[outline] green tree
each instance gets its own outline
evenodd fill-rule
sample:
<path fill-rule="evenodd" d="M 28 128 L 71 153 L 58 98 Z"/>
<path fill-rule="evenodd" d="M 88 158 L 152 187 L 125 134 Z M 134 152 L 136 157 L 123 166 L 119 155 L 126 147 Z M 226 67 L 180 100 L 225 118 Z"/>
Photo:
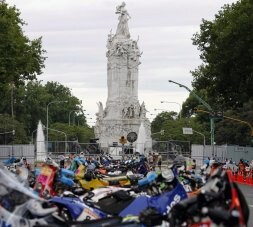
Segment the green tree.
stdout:
<path fill-rule="evenodd" d="M 45 126 L 47 122 L 47 106 L 50 102 L 55 101 L 67 101 L 67 103 L 55 103 L 48 106 L 48 110 L 49 118 L 48 116 L 49 125 L 55 122 L 68 124 L 69 120 L 69 112 L 72 110 L 79 110 L 78 114 L 82 124 L 85 124 L 85 118 L 84 114 L 82 110 L 83 109 L 81 100 L 71 94 L 70 88 L 64 86 L 57 82 L 48 82 L 44 85 L 39 81 L 32 81 L 24 85 L 20 85 L 16 92 L 15 114 L 17 119 L 21 122 L 24 122 L 28 134 L 37 128 L 38 121 L 41 120 Z M 71 117 L 78 113 L 72 113 Z"/>
<path fill-rule="evenodd" d="M 163 128 L 163 124 L 168 120 L 173 120 L 175 117 L 176 119 L 177 113 L 173 111 L 169 112 L 167 112 L 163 111 L 162 113 L 158 114 L 152 122 L 151 125 L 151 129 L 152 133 L 156 133 L 161 131 Z"/>
<path fill-rule="evenodd" d="M 213 21 L 203 20 L 200 26 L 200 32 L 195 34 L 193 38 L 193 44 L 197 46 L 200 51 L 200 56 L 203 62 L 192 74 L 194 78 L 193 85 L 197 90 L 206 89 L 209 104 L 218 108 L 230 109 L 242 107 L 244 103 L 249 101 L 253 96 L 253 35 L 252 31 L 253 27 L 253 2 L 250 0 L 242 0 L 230 5 L 226 5 L 215 15 L 215 19 Z"/>
<path fill-rule="evenodd" d="M 190 141 L 192 143 L 198 144 L 202 144 L 203 142 L 203 137 L 198 135 L 187 135 L 183 134 L 183 130 L 181 130 L 185 127 L 189 127 L 192 128 L 196 131 L 203 133 L 206 137 L 206 141 L 208 142 L 210 134 L 208 130 L 204 127 L 206 125 L 201 124 L 199 120 L 197 120 L 197 117 L 193 117 L 178 119 L 177 117 L 176 119 L 177 113 L 172 111 L 170 112 L 163 112 L 157 115 L 157 116 L 153 121 L 151 125 L 152 127 L 152 134 L 153 132 L 152 138 L 155 140 L 165 141 L 172 140 Z M 164 129 L 164 134 L 157 133 Z"/>
<path fill-rule="evenodd" d="M 4 1 L 0 1 L 0 64 L 0 77 L 1 83 L 6 84 L 12 83 L 17 84 L 26 80 L 31 80 L 36 79 L 36 75 L 41 74 L 44 66 L 44 62 L 45 58 L 43 55 L 45 51 L 42 49 L 41 42 L 41 38 L 31 40 L 26 36 L 24 34 L 22 28 L 26 23 L 20 18 L 20 13 L 18 9 L 14 6 L 10 6 Z"/>
<path fill-rule="evenodd" d="M 20 17 L 20 13 L 18 9 L 14 6 L 9 6 L 4 0 L 0 0 L 0 5 L 0 82 L 0 97 L 1 101 L 0 108 L 0 113 L 6 113 L 11 114 L 12 112 L 11 108 L 12 108 L 15 98 L 13 94 L 15 90 L 20 84 L 24 84 L 28 80 L 32 80 L 36 79 L 36 76 L 42 73 L 42 69 L 44 68 L 44 61 L 45 59 L 44 54 L 45 52 L 42 48 L 42 38 L 31 40 L 23 33 L 22 27 L 26 24 Z"/>
<path fill-rule="evenodd" d="M 27 137 L 25 132 L 23 123 L 20 122 L 12 118 L 10 115 L 6 114 L 0 114 L 0 144 L 19 144 L 28 143 L 29 141 L 28 137 Z"/>
<path fill-rule="evenodd" d="M 73 110 L 77 110 L 71 113 L 71 119 L 75 118 L 79 125 L 87 128 L 86 119 L 83 111 L 82 102 L 76 97 L 72 95 L 70 89 L 56 82 L 48 82 L 44 85 L 39 81 L 31 81 L 24 85 L 20 84 L 18 88 L 15 89 L 15 101 L 14 110 L 15 118 L 18 122 L 22 123 L 23 130 L 25 130 L 24 134 L 30 137 L 33 131 L 37 129 L 37 124 L 40 119 L 46 127 L 47 119 L 47 106 L 50 102 L 55 101 L 67 101 L 67 103 L 56 103 L 49 105 L 48 111 L 49 115 L 49 127 L 55 123 L 62 123 L 69 127 L 69 112 Z M 12 121 L 7 121 L 4 125 L 11 124 L 7 126 L 12 128 Z"/>
<path fill-rule="evenodd" d="M 249 122 L 253 122 L 253 101 L 248 101 L 250 102 L 244 103 L 243 107 L 242 107 L 237 110 L 229 110 L 225 112 L 224 113 L 224 119 L 216 123 L 216 127 L 215 140 L 218 144 L 236 144 L 244 146 L 247 145 L 253 145 L 252 143 L 252 139 L 251 135 L 252 131 L 252 126 L 250 127 L 251 123 Z M 225 118 L 228 117 L 230 118 Z"/>
<path fill-rule="evenodd" d="M 55 123 L 51 125 L 51 128 L 54 129 L 64 132 L 62 133 L 54 131 L 53 130 L 49 132 L 49 137 L 51 141 L 64 141 L 65 137 L 64 133 L 68 136 L 67 137 L 67 140 L 70 141 L 76 140 L 80 142 L 81 143 L 88 143 L 91 138 L 94 138 L 94 134 L 93 129 L 87 126 L 88 125 L 82 126 L 74 126 L 72 125 L 70 126 L 66 124 L 60 123 Z"/>

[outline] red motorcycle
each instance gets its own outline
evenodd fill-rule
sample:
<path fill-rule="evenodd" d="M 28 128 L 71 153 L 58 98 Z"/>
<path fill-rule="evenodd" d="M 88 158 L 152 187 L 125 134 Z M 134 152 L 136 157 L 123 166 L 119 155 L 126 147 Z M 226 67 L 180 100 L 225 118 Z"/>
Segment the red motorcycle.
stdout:
<path fill-rule="evenodd" d="M 44 163 L 41 168 L 40 173 L 37 178 L 36 181 L 34 188 L 35 191 L 38 192 L 38 193 L 40 197 L 48 199 L 49 198 L 52 196 L 56 195 L 56 193 L 53 186 L 54 180 L 55 179 L 58 168 L 57 166 L 52 165 L 45 163 Z"/>

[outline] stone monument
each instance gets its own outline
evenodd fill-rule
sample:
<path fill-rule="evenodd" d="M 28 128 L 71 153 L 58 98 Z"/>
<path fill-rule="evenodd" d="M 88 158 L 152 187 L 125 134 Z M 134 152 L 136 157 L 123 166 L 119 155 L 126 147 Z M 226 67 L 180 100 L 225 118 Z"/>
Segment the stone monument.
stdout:
<path fill-rule="evenodd" d="M 140 61 L 141 53 L 138 47 L 138 41 L 131 39 L 127 21 L 131 18 L 125 7 L 124 1 L 120 6 L 116 7 L 116 14 L 118 14 L 118 24 L 116 34 L 108 34 L 106 58 L 107 56 L 107 80 L 108 94 L 105 109 L 101 102 L 97 102 L 98 108 L 97 118 L 95 128 L 95 134 L 99 141 L 102 147 L 112 146 L 113 142 L 119 142 L 119 140 L 123 135 L 126 139 L 128 132 L 134 132 L 138 133 L 141 123 L 144 125 L 146 137 L 145 147 L 148 149 L 152 146 L 151 141 L 151 136 L 150 123 L 146 116 L 147 111 L 144 102 L 140 105 L 138 98 L 138 68 L 141 63 Z"/>

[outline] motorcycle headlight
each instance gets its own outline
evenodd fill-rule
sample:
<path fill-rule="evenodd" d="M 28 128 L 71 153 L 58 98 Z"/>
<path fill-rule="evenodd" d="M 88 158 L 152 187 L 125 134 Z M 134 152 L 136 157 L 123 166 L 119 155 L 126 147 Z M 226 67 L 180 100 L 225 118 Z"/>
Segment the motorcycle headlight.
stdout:
<path fill-rule="evenodd" d="M 51 196 L 48 190 L 45 190 L 43 193 L 43 198 L 48 199 L 52 198 L 51 197 Z"/>
<path fill-rule="evenodd" d="M 40 183 L 36 183 L 36 191 L 40 191 L 42 188 L 42 184 Z"/>

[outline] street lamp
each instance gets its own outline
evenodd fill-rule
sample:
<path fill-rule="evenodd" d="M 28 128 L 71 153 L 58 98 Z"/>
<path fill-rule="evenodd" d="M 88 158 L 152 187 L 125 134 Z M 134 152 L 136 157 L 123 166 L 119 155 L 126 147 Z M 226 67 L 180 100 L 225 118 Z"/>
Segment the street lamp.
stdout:
<path fill-rule="evenodd" d="M 65 151 L 66 153 L 67 143 L 67 134 L 65 132 L 58 130 L 50 128 L 47 128 L 48 131 L 48 129 L 56 132 L 63 133 L 65 137 Z"/>
<path fill-rule="evenodd" d="M 201 103 L 211 112 L 214 112 L 211 106 L 197 95 L 197 94 L 186 86 L 171 80 L 168 80 L 168 82 L 176 84 L 180 87 L 182 87 L 186 89 L 186 90 L 190 92 L 191 96 L 192 95 Z M 214 119 L 212 118 L 210 118 L 211 135 L 211 140 L 212 152 L 212 156 L 214 156 Z"/>
<path fill-rule="evenodd" d="M 194 132 L 202 136 L 203 136 L 203 163 L 204 161 L 205 147 L 206 143 L 205 145 L 205 135 L 202 133 L 195 130 L 191 130 Z"/>
<path fill-rule="evenodd" d="M 33 135 L 36 130 L 37 132 L 37 129 L 36 129 L 32 131 L 32 145 L 33 143 Z"/>
<path fill-rule="evenodd" d="M 64 100 L 66 101 L 52 101 L 47 104 L 47 128 L 46 126 L 47 130 L 47 134 L 46 132 L 47 136 L 46 138 L 47 144 L 47 150 L 48 148 L 48 114 L 49 106 L 54 103 L 66 103 L 69 101 Z"/>
<path fill-rule="evenodd" d="M 69 127 L 70 125 L 70 117 L 72 112 L 79 111 L 78 109 L 74 110 L 69 111 Z"/>
<path fill-rule="evenodd" d="M 181 118 L 181 113 L 182 107 L 181 109 L 181 104 L 177 102 L 163 101 L 160 102 L 163 103 L 173 103 L 179 105 L 179 109 L 180 107 L 179 112 L 180 120 Z"/>

